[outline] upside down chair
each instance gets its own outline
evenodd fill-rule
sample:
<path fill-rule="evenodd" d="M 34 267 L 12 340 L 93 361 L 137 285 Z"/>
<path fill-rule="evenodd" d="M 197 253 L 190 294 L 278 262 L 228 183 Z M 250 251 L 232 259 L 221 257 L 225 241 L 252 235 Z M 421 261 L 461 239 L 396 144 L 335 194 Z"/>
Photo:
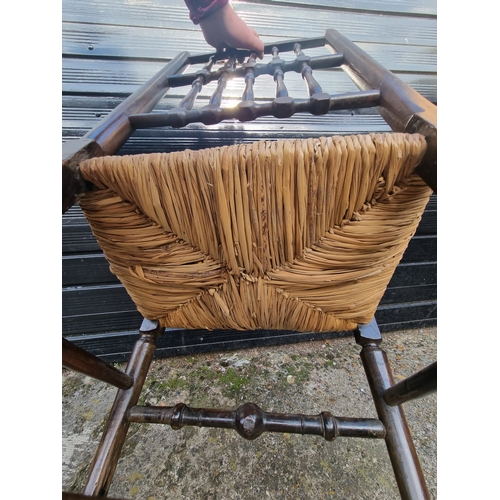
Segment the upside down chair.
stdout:
<path fill-rule="evenodd" d="M 192 57 L 184 51 L 111 113 L 83 138 L 63 145 L 63 212 L 78 201 L 110 266 L 144 317 L 139 336 L 124 373 L 63 338 L 63 365 L 118 387 L 118 391 L 83 493 L 63 493 L 64 499 L 106 496 L 131 422 L 162 423 L 177 428 L 187 425 L 221 427 L 236 430 L 244 439 L 255 439 L 264 431 L 315 434 L 331 441 L 339 436 L 385 439 L 402 499 L 429 498 L 427 489 L 401 404 L 436 390 L 436 362 L 395 385 L 386 355 L 380 347 L 382 338 L 375 319 L 376 309 L 436 186 L 436 158 L 437 136 L 436 107 L 334 30 L 327 30 L 324 37 L 267 45 L 264 53 L 273 55 L 269 63 L 256 63 L 256 54 L 238 50 Z M 284 330 L 302 332 L 354 331 L 379 419 L 334 417 L 328 410 L 318 415 L 268 413 L 249 402 L 234 410 L 195 409 L 180 403 L 172 407 L 137 406 L 138 399 L 155 351 L 155 340 L 167 329 Z M 182 127 L 190 123 L 214 124 L 231 118 L 246 122 L 268 114 L 282 119 L 303 111 L 319 115 L 335 110 L 375 107 L 394 132 L 259 142 L 180 152 L 114 156 L 135 129 L 151 127 Z M 339 95 L 326 94 L 314 78 L 312 71 L 341 66 L 361 90 Z M 221 96 L 228 78 L 245 78 L 243 101 L 233 108 L 221 108 Z M 178 107 L 165 112 L 151 112 L 170 86 L 192 86 Z M 277 97 L 271 102 L 255 103 L 252 84 L 262 74 L 274 76 Z M 302 100 L 289 97 L 283 76 L 290 71 L 302 73 L 311 98 Z M 208 105 L 195 110 L 194 102 L 203 85 L 215 80 L 218 86 Z M 333 48 L 333 55 L 309 58 L 302 50 L 322 45 Z M 188 64 L 206 64 L 200 72 L 184 72 Z M 295 59 L 286 62 L 279 54 L 293 50 Z"/>

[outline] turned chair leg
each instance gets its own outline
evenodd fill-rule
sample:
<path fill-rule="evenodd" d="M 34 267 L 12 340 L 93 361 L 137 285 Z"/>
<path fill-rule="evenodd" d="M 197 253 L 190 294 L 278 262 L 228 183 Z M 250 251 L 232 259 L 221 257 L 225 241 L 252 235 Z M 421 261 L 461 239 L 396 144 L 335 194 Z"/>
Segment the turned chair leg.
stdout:
<path fill-rule="evenodd" d="M 355 333 L 356 342 L 363 347 L 360 354 L 373 398 L 378 416 L 386 428 L 386 444 L 402 500 L 426 500 L 430 498 L 421 468 L 409 430 L 405 415 L 401 406 L 391 406 L 384 400 L 384 394 L 394 385 L 394 381 L 386 354 L 379 346 L 382 338 L 375 319 L 370 323 L 359 326 Z"/>
<path fill-rule="evenodd" d="M 135 383 L 128 389 L 119 389 L 112 407 L 97 451 L 91 466 L 90 473 L 84 491 L 84 495 L 95 496 L 106 496 L 108 492 L 120 455 L 130 423 L 127 417 L 128 410 L 137 403 L 156 348 L 155 340 L 163 333 L 163 328 L 159 327 L 157 322 L 151 322 L 145 319 L 140 330 L 140 337 L 135 344 L 125 373 L 131 377 Z"/>

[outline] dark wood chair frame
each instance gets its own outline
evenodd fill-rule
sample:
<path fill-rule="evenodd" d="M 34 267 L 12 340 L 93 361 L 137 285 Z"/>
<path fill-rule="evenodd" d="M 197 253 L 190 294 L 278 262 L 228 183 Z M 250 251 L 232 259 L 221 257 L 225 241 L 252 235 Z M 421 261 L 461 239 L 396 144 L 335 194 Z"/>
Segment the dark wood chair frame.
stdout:
<path fill-rule="evenodd" d="M 336 109 L 374 106 L 394 132 L 423 133 L 429 146 L 417 172 L 435 192 L 437 177 L 437 107 L 379 64 L 354 44 L 332 28 L 321 38 L 296 40 L 267 45 L 264 53 L 274 55 L 269 64 L 257 64 L 255 54 L 242 50 L 196 56 L 182 51 L 156 75 L 131 95 L 82 138 L 63 144 L 63 213 L 76 202 L 79 196 L 92 187 L 80 177 L 78 166 L 81 161 L 91 157 L 116 154 L 136 128 L 171 125 L 177 128 L 197 120 L 210 125 L 232 117 L 246 122 L 264 114 L 283 118 L 304 110 L 317 115 Z M 126 368 L 123 372 L 63 338 L 63 366 L 116 386 L 118 390 L 83 493 L 63 493 L 63 498 L 72 499 L 106 496 L 131 422 L 162 423 L 178 429 L 186 425 L 193 425 L 233 429 L 246 439 L 256 439 L 263 431 L 314 434 L 332 440 L 339 436 L 385 439 L 400 493 L 403 499 L 427 499 L 429 495 L 401 404 L 437 391 L 437 362 L 395 384 L 386 354 L 380 347 L 382 338 L 375 317 L 369 324 L 358 325 L 353 335 L 361 348 L 360 354 L 379 419 L 334 417 L 329 411 L 314 415 L 267 413 L 252 403 L 245 403 L 235 410 L 194 409 L 180 403 L 173 407 L 140 407 L 137 403 L 156 348 L 155 340 L 164 332 L 156 321 L 144 320 Z M 312 70 L 341 65 L 361 91 L 334 96 L 324 93 L 312 75 Z M 246 86 L 241 105 L 228 109 L 219 106 L 227 77 L 245 77 Z M 276 82 L 276 98 L 272 103 L 256 104 L 253 100 L 253 80 L 261 74 L 272 74 Z M 150 113 L 170 87 L 191 84 L 191 90 L 178 107 L 165 113 Z M 309 100 L 294 100 L 288 96 L 283 78 L 285 71 L 299 71 L 307 84 L 310 96 Z M 218 79 L 217 88 L 208 105 L 200 110 L 193 110 L 192 105 L 203 84 Z M 307 57 L 301 49 L 327 45 L 335 52 L 331 56 Z M 292 51 L 297 55 L 292 63 L 279 58 L 279 52 Z M 203 71 L 184 74 L 185 68 L 193 64 L 205 64 Z M 213 62 L 230 61 L 217 71 L 211 71 Z M 236 68 L 234 61 L 246 57 L 248 62 Z"/>

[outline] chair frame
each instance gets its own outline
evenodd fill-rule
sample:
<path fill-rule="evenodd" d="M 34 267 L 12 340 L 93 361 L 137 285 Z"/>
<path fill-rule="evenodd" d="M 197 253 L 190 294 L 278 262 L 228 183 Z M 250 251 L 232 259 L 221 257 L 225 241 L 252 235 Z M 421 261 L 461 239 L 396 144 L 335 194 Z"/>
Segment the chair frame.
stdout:
<path fill-rule="evenodd" d="M 435 192 L 437 181 L 437 107 L 379 64 L 353 43 L 335 30 L 329 28 L 321 38 L 282 42 L 265 46 L 265 54 L 273 54 L 274 64 L 256 64 L 255 54 L 242 50 L 193 56 L 182 51 L 156 75 L 131 95 L 82 138 L 64 143 L 62 156 L 63 184 L 63 213 L 75 203 L 80 195 L 93 187 L 80 176 L 78 166 L 81 161 L 92 157 L 116 154 L 136 128 L 163 125 L 184 126 L 190 118 L 214 124 L 229 116 L 219 107 L 224 81 L 202 114 L 189 111 L 196 95 L 196 85 L 215 78 L 224 79 L 224 69 L 211 73 L 207 69 L 191 74 L 182 74 L 189 64 L 205 63 L 209 69 L 212 61 L 244 57 L 250 58 L 236 76 L 248 76 L 243 101 L 230 116 L 246 121 L 268 113 L 281 118 L 303 110 L 322 115 L 332 109 L 374 106 L 394 132 L 422 133 L 427 139 L 427 151 L 416 172 Z M 354 333 L 379 419 L 333 417 L 328 411 L 317 415 L 266 413 L 253 403 L 245 403 L 235 410 L 194 409 L 180 403 L 173 407 L 143 407 L 137 405 L 156 347 L 155 341 L 163 332 L 157 321 L 144 320 L 126 368 L 123 372 L 63 338 L 62 360 L 64 366 L 112 385 L 118 389 L 83 493 L 63 493 L 63 499 L 74 500 L 107 495 L 120 455 L 130 422 L 162 423 L 178 429 L 186 425 L 209 426 L 236 430 L 244 439 L 255 439 L 264 431 L 321 435 L 330 441 L 339 436 L 385 439 L 401 498 L 405 500 L 428 499 L 429 495 L 402 407 L 403 403 L 437 391 L 437 362 L 395 384 L 386 354 L 380 347 L 382 337 L 374 317 L 370 323 L 358 326 Z M 312 70 L 327 65 L 342 66 L 361 92 L 334 97 L 324 93 L 312 76 Z M 309 87 L 310 99 L 300 103 L 288 97 L 285 90 L 280 96 L 280 78 L 276 76 L 282 69 L 300 72 Z M 257 105 L 253 100 L 252 83 L 256 75 L 274 72 L 277 83 L 277 97 L 272 105 Z M 171 86 L 193 84 L 193 90 L 178 107 L 165 114 L 149 114 Z M 329 57 L 309 58 L 300 49 L 327 45 L 335 54 Z M 277 56 L 278 51 L 295 50 L 297 60 L 289 66 Z"/>

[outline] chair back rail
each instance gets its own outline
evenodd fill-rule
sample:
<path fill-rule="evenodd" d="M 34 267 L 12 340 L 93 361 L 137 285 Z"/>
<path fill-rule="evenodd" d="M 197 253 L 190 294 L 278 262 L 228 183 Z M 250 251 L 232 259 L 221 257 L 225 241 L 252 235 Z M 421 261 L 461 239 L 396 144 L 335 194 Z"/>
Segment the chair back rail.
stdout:
<path fill-rule="evenodd" d="M 81 178 L 77 167 L 82 160 L 97 156 L 114 155 L 124 145 L 135 129 L 155 127 L 183 127 L 191 123 L 199 122 L 209 125 L 230 119 L 237 119 L 244 122 L 254 120 L 260 116 L 273 116 L 286 119 L 296 113 L 308 112 L 314 115 L 326 114 L 335 110 L 375 107 L 394 132 L 422 133 L 427 139 L 428 150 L 417 172 L 431 188 L 436 192 L 437 166 L 436 162 L 437 134 L 437 107 L 377 62 L 336 30 L 328 29 L 323 37 L 280 42 L 266 45 L 264 52 L 273 57 L 267 64 L 257 63 L 255 54 L 245 50 L 235 50 L 191 56 L 188 52 L 181 52 L 160 71 L 116 108 L 82 138 L 63 144 L 63 213 L 75 203 L 79 195 L 88 190 L 91 186 Z M 313 76 L 313 71 L 341 67 L 352 79 L 361 91 L 334 95 L 325 92 Z M 276 85 L 276 98 L 270 102 L 258 103 L 254 101 L 254 80 L 261 75 L 272 75 Z M 151 113 L 171 87 L 177 87 L 191 84 L 191 89 L 178 106 L 163 113 Z M 244 78 L 245 86 L 241 102 L 236 106 L 228 108 L 221 107 L 222 96 L 228 81 L 234 78 Z M 286 73 L 291 71 L 301 73 L 309 93 L 310 99 L 294 99 L 288 95 L 285 80 Z M 216 79 L 217 87 L 208 104 L 198 109 L 192 109 L 201 87 Z M 303 50 L 327 45 L 335 54 L 327 56 L 308 57 Z M 202 69 L 192 73 L 183 74 L 188 65 L 206 64 Z M 286 61 L 280 57 L 283 52 L 294 52 L 295 59 Z M 224 62 L 221 67 L 211 70 L 215 62 Z M 237 64 L 246 58 L 246 63 Z"/>

